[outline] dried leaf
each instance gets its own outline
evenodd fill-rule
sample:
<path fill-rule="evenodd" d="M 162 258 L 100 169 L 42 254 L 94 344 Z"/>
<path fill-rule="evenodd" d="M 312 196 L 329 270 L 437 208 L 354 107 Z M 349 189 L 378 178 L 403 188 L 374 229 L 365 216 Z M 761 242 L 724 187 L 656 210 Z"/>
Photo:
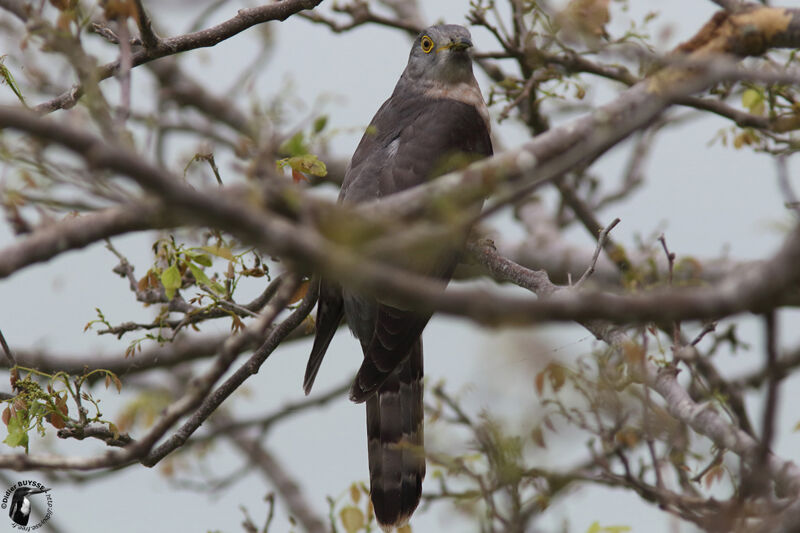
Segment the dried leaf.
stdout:
<path fill-rule="evenodd" d="M 69 413 L 67 402 L 67 396 L 66 395 L 62 396 L 59 396 L 56 402 L 56 407 L 64 416 L 68 416 L 68 411 Z"/>
<path fill-rule="evenodd" d="M 565 382 L 565 371 L 564 367 L 556 363 L 552 363 L 548 365 L 550 382 L 554 392 L 558 392 Z"/>
<path fill-rule="evenodd" d="M 114 374 L 110 374 L 112 380 L 116 388 L 118 393 L 120 393 L 121 392 L 122 384 L 120 379 Z"/>
<path fill-rule="evenodd" d="M 238 315 L 232 315 L 231 332 L 236 333 L 245 329 L 245 324 Z"/>
<path fill-rule="evenodd" d="M 561 18 L 566 28 L 588 36 L 599 38 L 605 36 L 605 25 L 610 21 L 609 6 L 610 0 L 571 0 L 562 14 Z"/>
<path fill-rule="evenodd" d="M 628 364 L 635 365 L 641 365 L 643 361 L 645 356 L 645 352 L 643 347 L 638 344 L 634 342 L 628 342 L 623 345 L 623 350 L 625 358 Z"/>
<path fill-rule="evenodd" d="M 703 478 L 703 483 L 707 489 L 711 487 L 715 482 L 721 480 L 723 476 L 724 472 L 724 468 L 720 466 L 716 466 L 709 469 L 706 473 Z"/>
<path fill-rule="evenodd" d="M 114 20 L 120 18 L 132 17 L 136 18 L 136 9 L 133 0 L 107 0 L 103 3 L 103 7 L 106 18 L 110 20 Z"/>
<path fill-rule="evenodd" d="M 538 447 L 543 448 L 547 447 L 541 427 L 537 427 L 532 430 L 531 435 L 533 441 Z"/>
<path fill-rule="evenodd" d="M 355 533 L 364 527 L 365 523 L 365 517 L 363 512 L 359 508 L 352 506 L 347 506 L 340 510 L 339 516 L 346 533 Z"/>
<path fill-rule="evenodd" d="M 547 368 L 546 368 L 535 375 L 535 387 L 538 395 L 541 396 L 543 392 L 545 381 L 546 376 Z"/>
<path fill-rule="evenodd" d="M 311 181 L 302 173 L 294 169 L 292 169 L 292 179 L 294 183 L 299 183 L 303 181 L 307 182 Z"/>
<path fill-rule="evenodd" d="M 62 417 L 55 413 L 51 413 L 45 417 L 48 422 L 56 429 L 63 429 L 66 425 Z"/>
<path fill-rule="evenodd" d="M 353 483 L 350 487 L 350 495 L 351 501 L 356 505 L 359 501 L 361 496 L 361 492 L 357 484 Z"/>
<path fill-rule="evenodd" d="M 234 261 L 234 257 L 231 248 L 227 247 L 215 246 L 202 246 L 201 249 L 213 255 L 224 258 L 230 261 Z"/>
<path fill-rule="evenodd" d="M 639 436 L 635 430 L 631 428 L 624 428 L 617 432 L 615 436 L 615 441 L 629 448 L 634 448 L 639 442 Z"/>
<path fill-rule="evenodd" d="M 305 281 L 299 285 L 292 296 L 289 300 L 288 304 L 293 304 L 301 300 L 305 297 L 310 285 L 310 281 Z"/>

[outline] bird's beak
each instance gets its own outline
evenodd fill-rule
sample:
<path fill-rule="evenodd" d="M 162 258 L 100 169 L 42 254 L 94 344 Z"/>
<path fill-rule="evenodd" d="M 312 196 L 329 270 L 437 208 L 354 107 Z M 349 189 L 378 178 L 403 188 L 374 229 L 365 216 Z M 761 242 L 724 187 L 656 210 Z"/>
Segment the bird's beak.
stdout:
<path fill-rule="evenodd" d="M 38 489 L 34 491 L 32 491 L 28 494 L 34 494 L 45 493 L 51 490 L 50 488 L 46 488 L 44 489 Z"/>
<path fill-rule="evenodd" d="M 446 50 L 446 49 L 458 51 L 463 51 L 472 48 L 473 44 L 470 39 L 466 38 L 460 38 L 459 40 L 455 41 L 441 47 L 440 50 Z"/>

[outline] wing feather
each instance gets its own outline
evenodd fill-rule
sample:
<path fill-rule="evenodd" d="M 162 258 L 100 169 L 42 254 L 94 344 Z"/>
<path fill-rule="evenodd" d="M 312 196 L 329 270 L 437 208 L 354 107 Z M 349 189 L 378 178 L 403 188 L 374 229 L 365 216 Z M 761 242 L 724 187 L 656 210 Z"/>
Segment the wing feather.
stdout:
<path fill-rule="evenodd" d="M 395 95 L 381 107 L 355 153 L 340 196 L 342 202 L 355 203 L 379 199 L 424 183 L 456 167 L 493 154 L 491 140 L 485 122 L 476 108 L 460 101 L 429 98 L 420 93 L 404 97 Z M 346 305 L 347 316 L 359 321 L 373 324 L 372 328 L 361 327 L 356 333 L 365 348 L 365 359 L 351 390 L 351 400 L 365 401 L 405 359 L 431 316 L 395 308 L 376 301 L 360 307 Z M 458 242 L 435 252 L 433 257 L 418 262 L 423 274 L 448 280 L 457 262 L 457 252 L 463 243 Z"/>

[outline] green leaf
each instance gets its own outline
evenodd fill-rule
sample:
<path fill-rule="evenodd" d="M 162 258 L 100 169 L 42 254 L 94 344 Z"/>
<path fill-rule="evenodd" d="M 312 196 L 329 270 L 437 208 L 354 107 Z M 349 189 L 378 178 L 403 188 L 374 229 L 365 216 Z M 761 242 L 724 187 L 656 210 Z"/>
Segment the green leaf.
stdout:
<path fill-rule="evenodd" d="M 324 177 L 327 173 L 326 165 L 313 154 L 308 154 L 300 156 L 291 157 L 286 160 L 286 164 L 294 170 L 320 177 Z"/>
<path fill-rule="evenodd" d="M 762 115 L 765 109 L 764 96 L 761 92 L 755 89 L 749 88 L 742 93 L 742 105 L 752 113 L 758 115 Z"/>
<path fill-rule="evenodd" d="M 631 527 L 627 526 L 600 526 L 599 522 L 596 521 L 592 523 L 586 533 L 625 533 L 631 531 Z"/>
<path fill-rule="evenodd" d="M 212 265 L 212 261 L 210 257 L 206 254 L 190 251 L 185 251 L 186 255 L 194 262 L 204 266 L 211 267 Z"/>
<path fill-rule="evenodd" d="M 27 454 L 28 446 L 27 424 L 25 422 L 25 416 L 23 411 L 17 411 L 13 417 L 9 420 L 8 429 L 8 436 L 2 441 L 11 447 L 24 447 Z"/>
<path fill-rule="evenodd" d="M 174 296 L 176 290 L 180 288 L 182 282 L 180 272 L 176 264 L 173 264 L 161 273 L 161 281 L 165 289 L 167 298 L 171 300 Z"/>
<path fill-rule="evenodd" d="M 314 120 L 313 124 L 313 128 L 312 130 L 314 134 L 318 134 L 323 131 L 327 124 L 328 120 L 328 116 L 322 115 Z"/>
<path fill-rule="evenodd" d="M 192 263 L 188 263 L 189 268 L 198 283 L 207 287 L 217 294 L 221 296 L 225 294 L 224 288 L 219 284 L 211 281 L 202 269 Z"/>
<path fill-rule="evenodd" d="M 300 131 L 287 140 L 280 146 L 279 151 L 293 157 L 303 155 L 308 153 L 308 147 L 305 141 L 304 133 Z"/>
<path fill-rule="evenodd" d="M 6 56 L 0 56 L 0 76 L 6 84 L 10 87 L 12 91 L 17 97 L 24 106 L 27 107 L 27 105 L 22 94 L 22 93 L 9 69 L 4 65 L 3 61 Z"/>

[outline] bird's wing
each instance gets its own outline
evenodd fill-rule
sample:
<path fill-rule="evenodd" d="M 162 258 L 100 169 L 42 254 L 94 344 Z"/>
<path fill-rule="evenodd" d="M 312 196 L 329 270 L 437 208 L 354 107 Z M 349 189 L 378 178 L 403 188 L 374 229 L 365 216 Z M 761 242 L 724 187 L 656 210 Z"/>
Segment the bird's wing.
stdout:
<path fill-rule="evenodd" d="M 421 184 L 475 160 L 492 155 L 492 146 L 488 128 L 481 115 L 474 106 L 452 99 L 431 98 L 415 92 L 412 96 L 394 95 L 381 106 L 356 149 L 341 189 L 340 200 L 348 204 L 376 200 Z"/>
<path fill-rule="evenodd" d="M 361 202 L 379 199 L 424 183 L 437 176 L 492 154 L 492 148 L 488 128 L 476 107 L 455 100 L 427 98 L 423 95 L 399 100 L 395 94 L 379 111 L 361 143 L 354 156 L 340 196 L 344 202 Z M 358 316 L 369 314 L 372 327 L 354 331 L 365 347 L 365 358 L 351 391 L 351 400 L 363 401 L 373 394 L 406 357 L 431 316 L 373 302 L 368 313 L 356 309 Z M 423 274 L 445 280 L 449 279 L 457 261 L 456 253 L 462 243 L 456 242 L 431 251 L 428 257 L 409 258 L 406 265 Z M 355 312 L 347 308 L 348 317 Z"/>

